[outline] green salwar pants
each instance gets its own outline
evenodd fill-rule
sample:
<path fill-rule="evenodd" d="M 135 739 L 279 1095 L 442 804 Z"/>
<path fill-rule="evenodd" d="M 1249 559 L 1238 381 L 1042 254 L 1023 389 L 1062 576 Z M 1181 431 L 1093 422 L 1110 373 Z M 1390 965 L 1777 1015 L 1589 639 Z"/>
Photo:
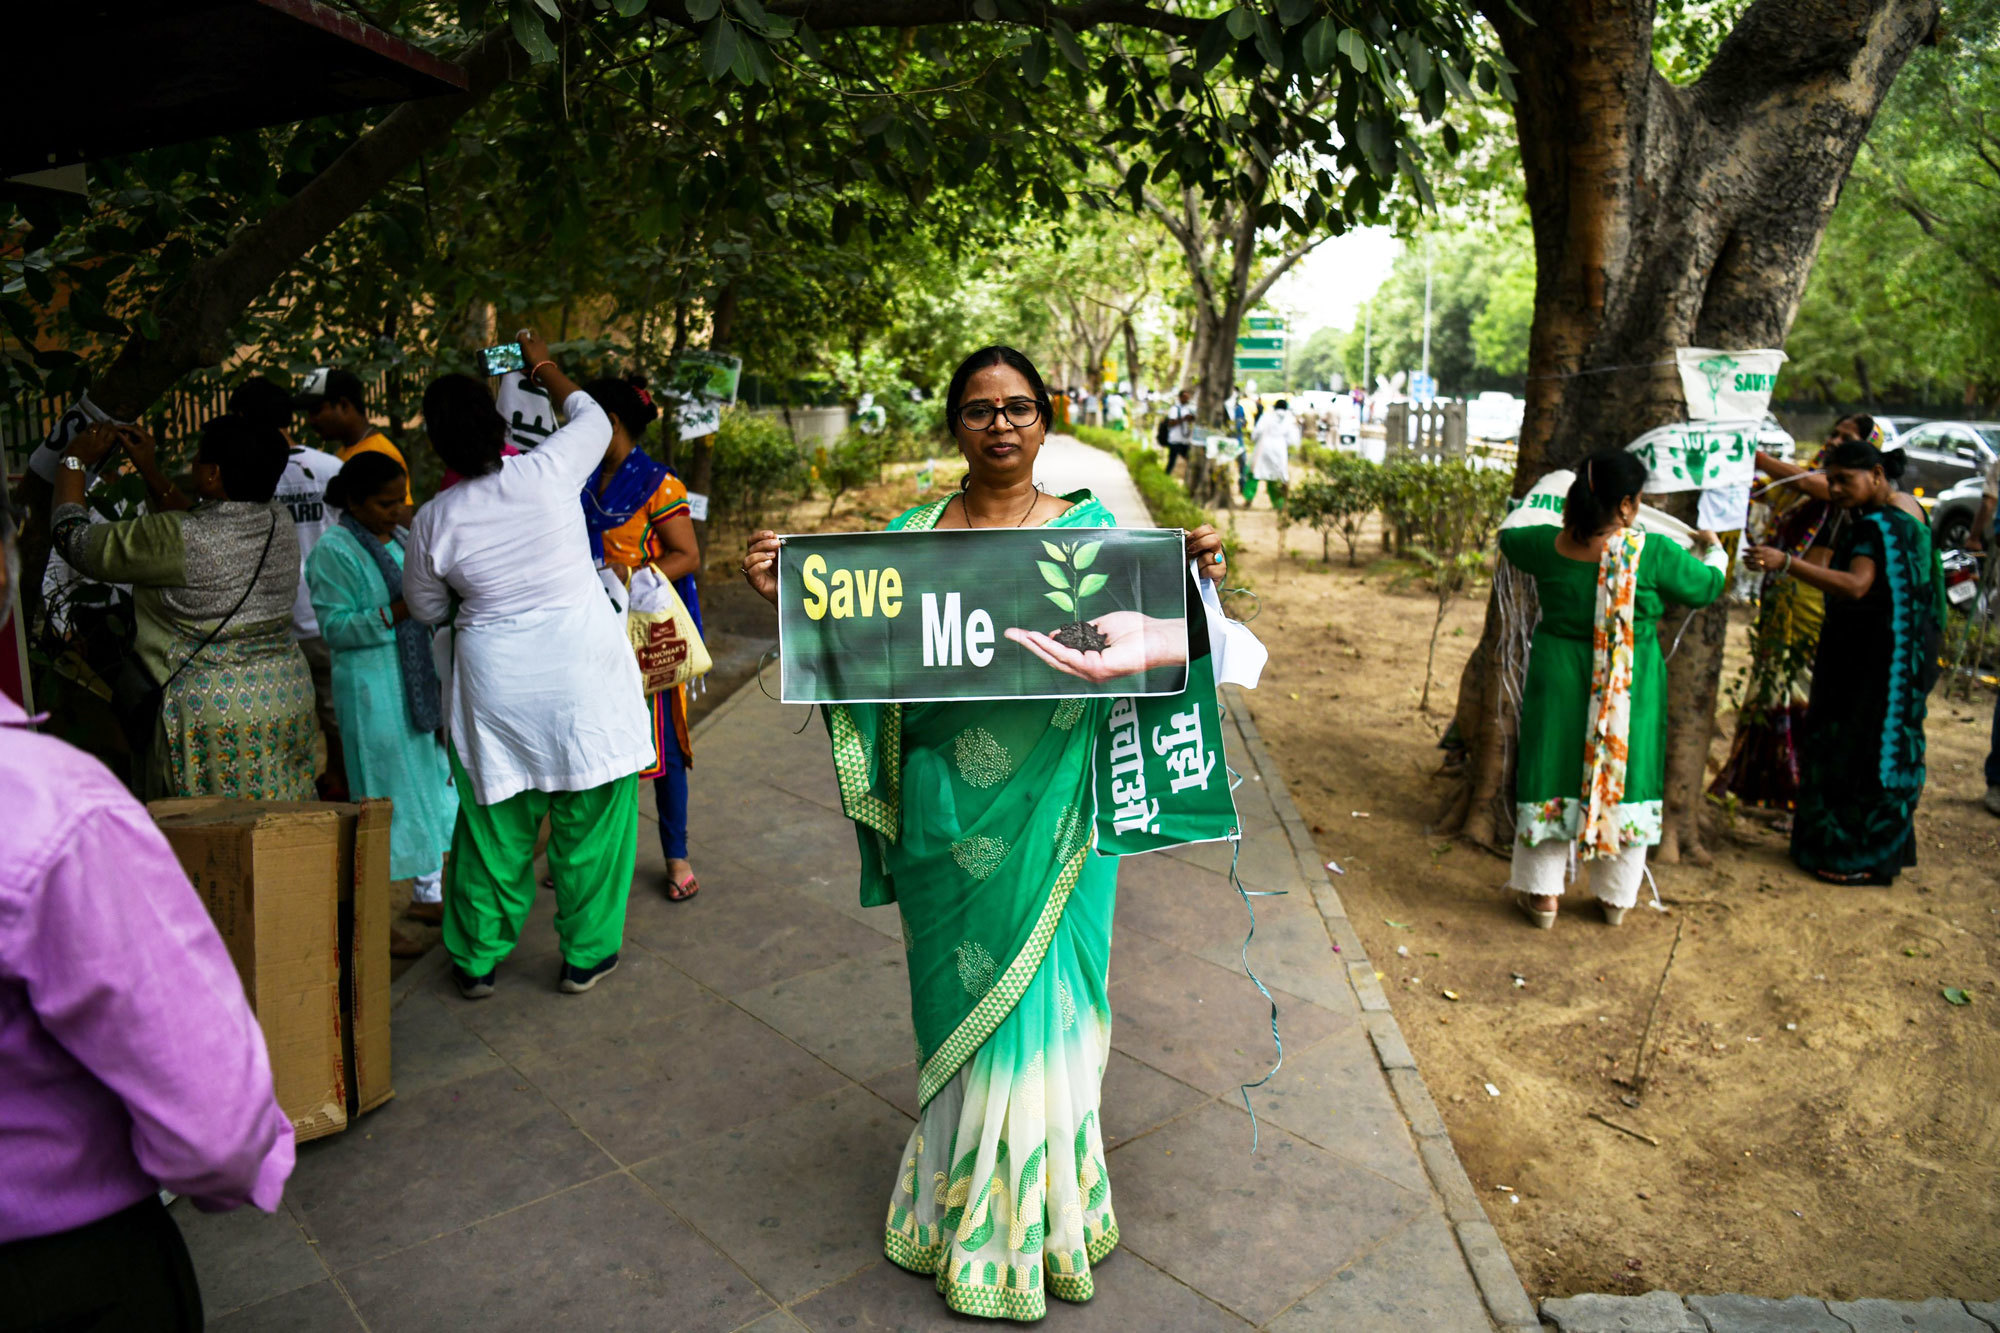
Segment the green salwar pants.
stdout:
<path fill-rule="evenodd" d="M 590 968 L 620 949 L 637 848 L 637 774 L 581 791 L 545 792 L 531 789 L 489 806 L 460 801 L 447 876 L 442 942 L 455 963 L 470 976 L 485 976 L 512 952 L 535 900 L 536 882 L 533 864 L 541 819 L 547 814 L 552 828 L 547 852 L 557 900 L 555 926 L 564 960 L 576 967 Z M 457 790 L 467 794 L 474 789 L 454 749 L 449 757 Z"/>

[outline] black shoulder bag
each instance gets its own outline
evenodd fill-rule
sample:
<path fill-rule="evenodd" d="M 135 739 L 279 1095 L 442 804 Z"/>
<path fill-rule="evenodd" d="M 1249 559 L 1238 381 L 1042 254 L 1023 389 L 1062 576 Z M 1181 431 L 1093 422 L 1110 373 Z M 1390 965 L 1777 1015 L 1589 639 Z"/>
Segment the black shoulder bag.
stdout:
<path fill-rule="evenodd" d="M 253 575 L 235 606 L 227 613 L 163 683 L 155 683 L 150 671 L 135 650 L 128 650 L 120 659 L 111 679 L 111 710 L 126 738 L 133 757 L 132 779 L 135 787 L 142 784 L 167 690 L 221 632 L 245 605 L 264 569 L 275 533 L 276 515 L 273 511 L 266 541 Z"/>

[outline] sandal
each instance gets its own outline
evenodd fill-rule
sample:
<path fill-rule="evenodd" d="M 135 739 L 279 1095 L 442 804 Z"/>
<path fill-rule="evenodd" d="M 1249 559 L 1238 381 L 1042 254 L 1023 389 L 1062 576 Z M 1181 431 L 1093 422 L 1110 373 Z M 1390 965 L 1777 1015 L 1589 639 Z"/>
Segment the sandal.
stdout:
<path fill-rule="evenodd" d="M 683 881 L 671 882 L 665 891 L 665 896 L 669 902 L 684 902 L 693 898 L 699 892 L 700 888 L 697 878 L 691 872 Z"/>
<path fill-rule="evenodd" d="M 1540 929 L 1552 929 L 1557 917 L 1557 911 L 1542 911 L 1533 907 L 1533 897 L 1524 891 L 1514 890 L 1511 895 L 1514 904 L 1531 923 Z"/>

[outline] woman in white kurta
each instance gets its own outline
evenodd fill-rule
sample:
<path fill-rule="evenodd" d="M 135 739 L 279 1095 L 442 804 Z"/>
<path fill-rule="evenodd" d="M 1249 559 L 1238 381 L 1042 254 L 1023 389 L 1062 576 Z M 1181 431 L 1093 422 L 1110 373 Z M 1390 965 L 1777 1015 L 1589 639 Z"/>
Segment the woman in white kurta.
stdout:
<path fill-rule="evenodd" d="M 548 855 L 558 900 L 555 926 L 563 949 L 558 988 L 580 994 L 616 966 L 636 854 L 637 774 L 653 760 L 653 737 L 624 617 L 597 576 L 576 495 L 602 459 L 612 429 L 602 409 L 555 366 L 541 340 L 525 329 L 519 335 L 528 372 L 562 407 L 568 422 L 531 453 L 502 457 L 506 426 L 484 384 L 465 376 L 442 376 L 424 394 L 425 425 L 435 450 L 464 480 L 422 506 L 412 524 L 404 575 L 405 599 L 413 617 L 445 626 L 443 678 L 447 724 L 461 804 L 453 842 L 444 936 L 462 995 L 478 999 L 492 992 L 496 967 L 512 950 L 534 898 L 533 859 L 540 820 L 552 821 Z"/>
<path fill-rule="evenodd" d="M 1301 443 L 1302 433 L 1297 418 L 1290 412 L 1287 400 L 1280 399 L 1257 423 L 1252 433 L 1250 451 L 1243 473 L 1243 492 L 1246 504 L 1254 499 L 1258 482 L 1268 482 L 1274 508 L 1283 508 L 1289 477 L 1289 452 Z"/>

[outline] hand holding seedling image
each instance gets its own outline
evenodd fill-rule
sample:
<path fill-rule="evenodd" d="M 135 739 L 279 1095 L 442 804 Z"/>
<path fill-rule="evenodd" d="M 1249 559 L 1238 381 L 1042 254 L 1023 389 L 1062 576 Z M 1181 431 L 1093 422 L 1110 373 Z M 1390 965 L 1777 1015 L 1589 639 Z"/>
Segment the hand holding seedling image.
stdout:
<path fill-rule="evenodd" d="M 1142 673 L 1157 667 L 1184 665 L 1188 658 L 1188 630 L 1185 618 L 1163 619 L 1132 611 L 1114 611 L 1092 621 L 1064 626 L 1053 636 L 1019 628 L 1007 628 L 1004 637 L 1021 646 L 1058 671 L 1096 684 Z M 1082 630 L 1098 645 L 1081 651 L 1070 640 L 1078 636 L 1068 632 Z"/>
<path fill-rule="evenodd" d="M 1043 578 L 1056 590 L 1043 594 L 1060 609 L 1078 617 L 1076 621 L 1059 626 L 1050 637 L 1057 642 L 1077 651 L 1102 650 L 1108 642 L 1103 633 L 1081 618 L 1084 600 L 1103 589 L 1108 580 L 1103 573 L 1086 573 L 1102 548 L 1102 540 L 1058 544 L 1044 540 L 1041 544 L 1051 560 L 1036 562 Z"/>

